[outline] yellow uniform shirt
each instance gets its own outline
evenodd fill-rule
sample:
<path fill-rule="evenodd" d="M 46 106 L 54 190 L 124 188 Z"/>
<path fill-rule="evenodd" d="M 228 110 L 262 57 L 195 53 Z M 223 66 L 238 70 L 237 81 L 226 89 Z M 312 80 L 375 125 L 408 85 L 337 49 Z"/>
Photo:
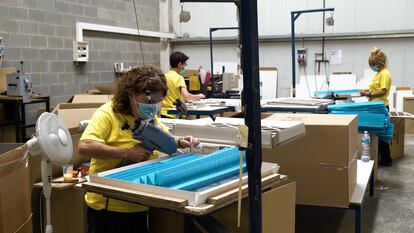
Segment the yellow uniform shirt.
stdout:
<path fill-rule="evenodd" d="M 375 92 L 381 91 L 381 90 L 385 89 L 387 90 L 386 94 L 382 96 L 372 97 L 369 98 L 370 101 L 377 101 L 381 100 L 384 101 L 385 105 L 388 106 L 388 100 L 387 98 L 390 91 L 391 81 L 392 83 L 392 78 L 391 74 L 387 68 L 384 68 L 380 71 L 379 71 L 369 85 L 369 91 L 370 93 Z"/>
<path fill-rule="evenodd" d="M 120 114 L 113 111 L 113 102 L 109 100 L 109 102 L 100 107 L 94 114 L 89 124 L 82 135 L 79 141 L 86 140 L 92 140 L 100 142 L 114 147 L 130 148 L 141 142 L 132 138 L 132 132 L 129 130 L 122 130 L 121 128 L 126 120 L 130 126 L 134 126 L 134 117 L 129 115 Z M 148 208 L 144 206 L 128 202 L 107 198 L 98 193 L 87 192 L 85 196 L 85 200 L 88 206 L 94 209 L 99 210 L 105 209 L 107 205 L 107 210 L 119 212 L 138 212 L 147 210 Z M 92 174 L 101 172 L 119 167 L 122 159 L 97 159 L 92 155 L 89 173 Z M 154 123 L 160 126 L 165 130 L 169 130 L 155 118 Z M 149 159 L 153 159 L 159 156 L 159 152 L 155 151 L 150 157 Z"/>
<path fill-rule="evenodd" d="M 178 98 L 182 100 L 181 89 L 182 88 L 186 88 L 186 85 L 183 76 L 182 76 L 175 71 L 171 70 L 165 75 L 167 81 L 168 91 L 162 102 L 161 114 L 175 119 L 175 115 L 167 113 L 169 108 L 175 108 L 174 102 Z"/>

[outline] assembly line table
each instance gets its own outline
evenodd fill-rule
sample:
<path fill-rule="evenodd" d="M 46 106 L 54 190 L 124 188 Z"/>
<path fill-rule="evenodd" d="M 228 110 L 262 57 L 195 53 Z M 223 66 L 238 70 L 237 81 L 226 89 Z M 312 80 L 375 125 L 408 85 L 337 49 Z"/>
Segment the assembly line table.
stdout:
<path fill-rule="evenodd" d="M 89 181 L 75 186 L 78 188 L 84 189 L 85 191 L 98 193 L 103 195 L 103 196 L 140 204 L 151 207 L 166 209 L 185 215 L 184 226 L 185 233 L 197 232 L 194 223 L 195 222 L 200 225 L 209 232 L 226 233 L 230 233 L 226 227 L 213 217 L 210 214 L 235 202 L 237 202 L 238 194 L 238 188 L 217 195 L 207 199 L 206 203 L 199 206 L 189 206 L 187 200 L 178 198 L 170 197 L 159 194 L 155 194 L 139 191 L 112 186 L 110 185 L 100 184 Z M 285 175 L 273 174 L 262 178 L 262 191 L 263 193 L 291 182 Z M 248 186 L 246 183 L 242 188 L 242 197 L 245 198 L 248 194 Z"/>
<path fill-rule="evenodd" d="M 351 198 L 349 207 L 355 210 L 355 233 L 362 233 L 362 208 L 364 200 L 365 194 L 368 185 L 369 183 L 369 196 L 374 196 L 374 181 L 375 183 L 374 174 L 374 161 L 372 160 L 365 162 L 358 160 L 357 163 L 357 182 L 353 194 Z"/>
<path fill-rule="evenodd" d="M 229 107 L 225 106 L 221 107 L 203 106 L 202 107 L 192 108 L 188 108 L 187 111 L 187 116 L 195 115 L 198 120 L 202 115 L 210 116 L 214 121 L 214 115 L 218 114 L 221 116 L 223 116 L 224 112 L 228 111 Z M 170 114 L 176 114 L 177 117 L 181 116 L 180 115 L 180 111 L 176 109 L 169 109 L 167 113 Z"/>
<path fill-rule="evenodd" d="M 374 174 L 374 160 L 370 160 L 369 162 L 362 162 L 361 160 L 357 160 L 357 180 L 355 188 L 350 200 L 348 208 L 355 211 L 355 223 L 354 225 L 355 233 L 362 233 L 362 207 L 364 202 L 365 194 L 369 184 L 369 196 L 373 197 L 374 193 L 374 181 L 375 183 Z M 324 208 L 331 208 L 342 209 L 344 208 L 338 207 L 323 206 L 311 205 L 307 206 L 314 206 Z"/>

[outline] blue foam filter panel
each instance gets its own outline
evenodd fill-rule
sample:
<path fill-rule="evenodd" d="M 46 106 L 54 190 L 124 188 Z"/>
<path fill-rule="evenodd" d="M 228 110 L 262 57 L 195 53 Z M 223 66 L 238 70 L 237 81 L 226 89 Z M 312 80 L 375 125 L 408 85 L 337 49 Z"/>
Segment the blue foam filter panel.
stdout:
<path fill-rule="evenodd" d="M 340 104 L 332 105 L 328 106 L 328 110 L 330 114 L 358 114 L 358 129 L 360 133 L 367 131 L 376 135 L 382 140 L 390 143 L 393 135 L 394 125 L 390 121 L 390 116 L 388 110 L 385 106 L 384 101 L 372 101 L 368 102 L 350 103 L 344 104 Z"/>
<path fill-rule="evenodd" d="M 132 168 L 105 176 L 105 178 L 113 179 L 136 183 L 158 186 L 189 191 L 193 191 L 229 178 L 238 175 L 240 166 L 240 152 L 237 147 L 228 147 L 207 155 L 203 155 L 189 154 L 155 162 Z M 245 154 L 244 155 L 243 171 L 246 171 Z"/>

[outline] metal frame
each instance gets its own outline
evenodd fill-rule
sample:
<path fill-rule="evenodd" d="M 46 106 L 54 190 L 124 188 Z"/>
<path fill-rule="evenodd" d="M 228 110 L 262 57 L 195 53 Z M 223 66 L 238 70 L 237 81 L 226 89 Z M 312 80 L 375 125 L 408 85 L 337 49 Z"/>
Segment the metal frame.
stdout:
<path fill-rule="evenodd" d="M 243 85 L 244 87 L 243 96 L 247 97 L 243 103 L 246 114 L 245 119 L 245 124 L 249 129 L 248 138 L 249 146 L 246 151 L 248 176 L 249 198 L 249 232 L 256 233 L 262 232 L 261 179 L 260 174 L 262 159 L 262 155 L 260 105 L 259 67 L 258 28 L 257 0 L 246 0 L 242 1 L 236 0 L 179 0 L 182 2 L 217 2 L 215 3 L 233 2 L 238 6 L 239 18 L 240 40 L 242 45 L 241 56 L 243 75 Z"/>
<path fill-rule="evenodd" d="M 238 0 L 180 0 L 180 2 L 202 2 L 200 3 L 205 2 L 207 2 L 212 3 L 210 2 L 217 3 L 225 3 L 230 2 L 234 3 Z"/>
<path fill-rule="evenodd" d="M 240 28 L 238 27 L 214 27 L 209 29 L 209 40 L 210 54 L 211 72 L 212 76 L 214 75 L 213 68 L 213 48 L 212 33 L 219 30 L 235 30 Z"/>
<path fill-rule="evenodd" d="M 292 96 L 295 97 L 296 95 L 296 72 L 295 53 L 295 22 L 298 17 L 303 13 L 312 13 L 319 12 L 334 11 L 335 8 L 323 8 L 319 9 L 302 10 L 298 11 L 291 11 L 291 49 L 292 58 L 291 56 L 292 64 Z"/>

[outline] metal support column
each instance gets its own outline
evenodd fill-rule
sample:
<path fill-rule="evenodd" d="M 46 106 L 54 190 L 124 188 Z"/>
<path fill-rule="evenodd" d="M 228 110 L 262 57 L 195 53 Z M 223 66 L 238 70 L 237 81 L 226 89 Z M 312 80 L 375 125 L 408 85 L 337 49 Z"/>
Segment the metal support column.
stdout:
<path fill-rule="evenodd" d="M 355 233 L 361 233 L 362 227 L 361 223 L 362 213 L 362 206 L 356 206 L 355 209 Z"/>
<path fill-rule="evenodd" d="M 257 8 L 257 0 L 242 0 L 240 6 L 240 26 L 242 50 L 242 59 L 243 81 L 245 105 L 245 123 L 249 129 L 248 139 L 249 143 L 249 147 L 246 155 L 248 176 L 249 200 L 249 233 L 258 233 L 262 232 L 262 217 L 261 194 L 261 172 L 262 154 L 261 129 L 260 106 L 259 65 L 258 31 Z"/>

